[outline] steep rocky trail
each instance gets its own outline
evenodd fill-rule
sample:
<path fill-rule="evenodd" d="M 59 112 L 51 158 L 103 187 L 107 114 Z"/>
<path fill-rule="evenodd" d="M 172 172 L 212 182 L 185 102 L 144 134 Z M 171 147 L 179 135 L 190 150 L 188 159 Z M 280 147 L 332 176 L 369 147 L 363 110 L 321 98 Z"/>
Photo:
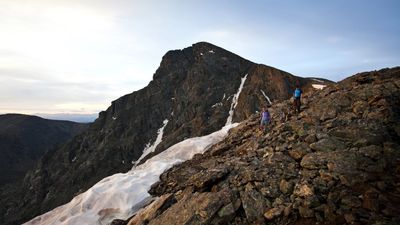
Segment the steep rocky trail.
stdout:
<path fill-rule="evenodd" d="M 302 113 L 293 116 L 290 100 L 276 104 L 270 109 L 273 119 L 273 123 L 265 134 L 258 129 L 259 120 L 257 115 L 253 115 L 231 131 L 225 140 L 213 146 L 204 155 L 197 155 L 192 159 L 174 167 L 161 175 L 161 180 L 152 187 L 149 193 L 160 197 L 132 218 L 128 224 L 266 224 L 364 224 L 400 224 L 400 174 L 400 68 L 393 68 L 373 72 L 358 74 L 334 85 L 306 94 L 303 99 Z M 127 224 L 127 220 L 114 223 Z"/>

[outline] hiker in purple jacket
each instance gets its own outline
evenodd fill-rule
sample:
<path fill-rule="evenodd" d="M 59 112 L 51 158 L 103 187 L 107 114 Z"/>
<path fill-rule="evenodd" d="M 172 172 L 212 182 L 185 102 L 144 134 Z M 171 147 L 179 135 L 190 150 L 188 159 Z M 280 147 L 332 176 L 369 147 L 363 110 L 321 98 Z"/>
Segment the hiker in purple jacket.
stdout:
<path fill-rule="evenodd" d="M 271 120 L 271 117 L 269 112 L 267 108 L 263 107 L 262 110 L 260 117 L 261 116 L 260 130 L 264 131 L 265 133 L 265 130 L 268 124 L 270 124 Z"/>

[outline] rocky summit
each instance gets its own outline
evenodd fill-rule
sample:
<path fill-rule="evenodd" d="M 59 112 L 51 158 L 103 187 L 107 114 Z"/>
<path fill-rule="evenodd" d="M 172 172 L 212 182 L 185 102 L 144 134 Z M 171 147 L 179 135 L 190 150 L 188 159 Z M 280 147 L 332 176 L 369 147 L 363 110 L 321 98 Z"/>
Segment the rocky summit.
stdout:
<path fill-rule="evenodd" d="M 213 146 L 205 153 L 172 168 L 161 175 L 161 180 L 152 186 L 150 193 L 158 198 L 127 221 L 115 220 L 113 224 L 143 225 L 176 224 L 354 224 L 400 224 L 400 122 L 400 67 L 358 74 L 336 84 L 332 84 L 321 90 L 310 91 L 303 96 L 301 113 L 295 115 L 291 109 L 292 103 L 288 100 L 274 104 L 270 109 L 273 121 L 265 133 L 259 130 L 259 116 L 254 114 L 230 131 L 229 136 L 221 142 Z"/>
<path fill-rule="evenodd" d="M 311 90 L 314 83 L 332 84 L 328 80 L 301 78 L 269 66 L 254 63 L 214 45 L 205 42 L 201 42 L 181 50 L 170 51 L 165 54 L 150 83 L 144 88 L 115 100 L 107 110 L 100 113 L 98 119 L 83 133 L 54 151 L 44 155 L 35 168 L 28 173 L 22 185 L 7 190 L 7 198 L 0 197 L 0 224 L 19 224 L 69 201 L 76 195 L 85 191 L 103 178 L 116 173 L 129 171 L 132 167 L 161 152 L 174 144 L 191 137 L 206 135 L 218 130 L 227 123 L 227 118 L 234 122 L 243 121 L 264 105 L 288 99 L 297 83 L 306 91 Z M 152 145 L 154 151 L 143 157 L 144 149 L 149 150 Z M 157 137 L 162 134 L 159 144 Z M 240 95 L 236 96 L 240 89 Z"/>

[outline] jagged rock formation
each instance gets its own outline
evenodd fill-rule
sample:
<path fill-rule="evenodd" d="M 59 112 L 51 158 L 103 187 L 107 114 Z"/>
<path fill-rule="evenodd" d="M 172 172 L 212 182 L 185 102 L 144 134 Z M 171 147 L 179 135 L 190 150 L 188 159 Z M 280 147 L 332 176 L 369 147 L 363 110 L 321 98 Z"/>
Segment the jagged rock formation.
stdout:
<path fill-rule="evenodd" d="M 18 114 L 2 114 L 0 118 L 0 187 L 7 184 L 10 184 L 22 179 L 26 172 L 33 167 L 34 163 L 44 154 L 48 151 L 52 150 L 57 146 L 65 142 L 85 129 L 89 125 L 67 121 L 49 120 L 34 116 Z"/>
<path fill-rule="evenodd" d="M 141 211 L 129 221 L 115 221 L 114 224 L 127 224 L 131 225 L 146 224 L 152 225 L 163 224 L 318 224 L 400 224 L 400 218 L 400 174 L 400 67 L 372 72 L 358 74 L 339 83 L 318 91 L 310 92 L 304 96 L 302 111 L 297 117 L 287 110 L 292 106 L 288 100 L 274 105 L 271 109 L 274 120 L 267 133 L 263 134 L 258 128 L 259 121 L 257 115 L 252 116 L 233 129 L 225 140 L 213 146 L 204 155 L 197 155 L 192 159 L 174 167 L 161 175 L 161 181 L 154 185 L 150 192 L 161 197 Z"/>
<path fill-rule="evenodd" d="M 54 152 L 45 155 L 35 169 L 28 174 L 23 185 L 13 198 L 4 202 L 0 201 L 7 209 L 0 212 L 2 224 L 24 222 L 57 206 L 67 202 L 75 195 L 87 189 L 103 178 L 115 173 L 128 171 L 132 166 L 131 162 L 138 159 L 148 143 L 152 143 L 156 140 L 157 132 L 163 125 L 164 121 L 168 120 L 163 133 L 162 141 L 156 148 L 154 153 L 148 155 L 144 160 L 187 138 L 208 134 L 220 129 L 225 124 L 229 114 L 233 96 L 237 91 L 241 83 L 241 79 L 247 75 L 232 121 L 242 121 L 252 114 L 267 102 L 264 94 L 274 101 L 283 100 L 289 98 L 296 82 L 300 84 L 304 90 L 312 89 L 313 79 L 300 78 L 274 68 L 253 63 L 223 49 L 208 43 L 202 42 L 181 50 L 169 51 L 164 57 L 152 80 L 147 87 L 124 96 L 114 101 L 106 111 L 100 113 L 98 119 L 90 126 L 88 130 Z"/>

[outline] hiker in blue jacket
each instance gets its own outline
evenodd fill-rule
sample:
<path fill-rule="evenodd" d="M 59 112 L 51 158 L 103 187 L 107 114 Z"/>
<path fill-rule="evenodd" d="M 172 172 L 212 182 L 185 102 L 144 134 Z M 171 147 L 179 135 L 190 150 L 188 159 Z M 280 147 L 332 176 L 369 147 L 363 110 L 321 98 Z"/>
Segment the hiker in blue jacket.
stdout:
<path fill-rule="evenodd" d="M 294 92 L 294 101 L 295 111 L 298 113 L 300 113 L 301 99 L 302 91 L 299 86 L 300 85 L 296 85 L 296 88 Z"/>

